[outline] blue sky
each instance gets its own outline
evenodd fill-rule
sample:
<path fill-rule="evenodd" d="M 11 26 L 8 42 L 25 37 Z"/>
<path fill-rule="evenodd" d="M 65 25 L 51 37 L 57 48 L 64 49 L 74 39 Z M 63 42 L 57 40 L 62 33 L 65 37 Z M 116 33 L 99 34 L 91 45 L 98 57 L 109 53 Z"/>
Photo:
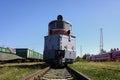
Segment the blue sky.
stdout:
<path fill-rule="evenodd" d="M 0 0 L 0 46 L 6 45 L 4 46 L 9 47 L 14 47 L 12 48 L 20 47 L 18 48 L 25 47 L 26 47 L 42 53 L 43 52 L 44 44 L 44 36 L 46 36 L 48 31 L 48 24 L 51 20 L 55 20 L 58 14 L 64 15 L 63 16 L 64 20 L 70 21 L 73 24 L 72 29 L 73 35 L 77 36 L 76 37 L 76 47 L 77 55 L 80 55 L 80 47 L 82 44 L 83 54 L 88 53 L 95 54 L 99 53 L 100 37 L 100 30 L 101 26 L 103 28 L 104 40 L 104 48 L 107 52 L 111 48 L 120 48 L 120 36 L 119 38 L 120 32 L 120 0 Z"/>

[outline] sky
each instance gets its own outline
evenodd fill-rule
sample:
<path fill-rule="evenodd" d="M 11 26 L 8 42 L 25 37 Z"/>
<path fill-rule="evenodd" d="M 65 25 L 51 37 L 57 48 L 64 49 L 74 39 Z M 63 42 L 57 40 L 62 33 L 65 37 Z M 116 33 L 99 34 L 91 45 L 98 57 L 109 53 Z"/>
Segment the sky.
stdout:
<path fill-rule="evenodd" d="M 10 47 L 15 48 L 26 48 L 33 49 L 38 52 L 43 53 L 44 45 L 44 38 L 48 33 L 48 23 L 53 20 L 56 20 L 57 15 L 62 15 L 64 20 L 66 20 L 72 23 L 72 32 L 75 37 L 76 35 L 76 50 L 77 56 L 80 56 L 86 54 L 84 53 L 97 54 L 99 53 L 100 39 L 100 28 L 103 28 L 103 36 L 104 48 L 107 52 L 108 51 L 112 48 L 120 48 L 120 36 L 119 38 L 120 32 L 120 0 L 0 0 L 0 46 Z M 80 46 L 82 46 L 82 54 L 80 54 Z"/>

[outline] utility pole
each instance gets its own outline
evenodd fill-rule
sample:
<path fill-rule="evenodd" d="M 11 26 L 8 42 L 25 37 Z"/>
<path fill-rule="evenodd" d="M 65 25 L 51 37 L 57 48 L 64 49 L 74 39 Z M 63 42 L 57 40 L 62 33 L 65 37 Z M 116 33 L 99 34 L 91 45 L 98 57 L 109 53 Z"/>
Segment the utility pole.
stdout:
<path fill-rule="evenodd" d="M 100 53 L 103 53 L 103 30 L 104 29 L 100 28 Z"/>
<path fill-rule="evenodd" d="M 82 58 L 82 46 L 80 46 L 80 55 Z"/>

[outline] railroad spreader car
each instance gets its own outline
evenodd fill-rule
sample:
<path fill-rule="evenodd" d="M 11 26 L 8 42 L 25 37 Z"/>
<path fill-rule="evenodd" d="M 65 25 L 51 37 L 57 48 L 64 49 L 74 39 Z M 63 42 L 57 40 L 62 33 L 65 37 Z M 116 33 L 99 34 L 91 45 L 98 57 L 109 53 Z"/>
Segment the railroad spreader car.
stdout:
<path fill-rule="evenodd" d="M 64 21 L 62 16 L 60 15 L 58 15 L 57 20 L 54 20 L 49 23 L 48 28 L 48 35 L 44 37 L 44 49 L 43 60 L 47 63 L 55 64 L 72 63 L 74 62 L 76 55 L 76 44 L 75 46 L 76 40 L 75 42 L 76 38 L 76 37 L 72 35 L 72 24 L 69 22 L 68 21 Z"/>

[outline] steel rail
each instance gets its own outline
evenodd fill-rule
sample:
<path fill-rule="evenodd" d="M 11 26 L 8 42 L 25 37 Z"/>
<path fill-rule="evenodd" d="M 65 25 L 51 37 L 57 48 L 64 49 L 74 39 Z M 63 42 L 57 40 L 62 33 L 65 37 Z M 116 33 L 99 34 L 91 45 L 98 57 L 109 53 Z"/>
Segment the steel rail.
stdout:
<path fill-rule="evenodd" d="M 48 71 L 50 70 L 50 66 L 46 68 L 45 68 L 42 70 L 40 70 L 35 73 L 29 75 L 25 77 L 20 79 L 21 80 L 35 80 L 39 78 L 43 75 Z"/>
<path fill-rule="evenodd" d="M 76 80 L 93 80 L 91 79 L 85 75 L 80 72 L 77 71 L 67 66 L 68 67 L 66 67 L 69 72 L 75 79 Z"/>
<path fill-rule="evenodd" d="M 42 77 L 41 76 L 45 75 L 51 69 L 51 67 L 48 67 L 38 71 L 36 73 L 34 73 L 27 76 L 27 77 L 25 77 L 19 80 L 41 80 Z M 93 80 L 91 79 L 85 75 L 73 69 L 68 66 L 66 67 L 67 71 L 70 73 L 70 75 L 68 75 L 68 77 L 71 75 L 74 78 L 72 80 Z M 67 79 L 65 78 L 65 80 Z M 52 73 L 49 73 L 52 74 Z M 68 78 L 69 79 L 69 78 Z M 45 79 L 46 80 L 46 79 Z M 59 80 L 60 80 L 60 79 Z M 70 80 L 71 80 L 71 79 Z"/>

